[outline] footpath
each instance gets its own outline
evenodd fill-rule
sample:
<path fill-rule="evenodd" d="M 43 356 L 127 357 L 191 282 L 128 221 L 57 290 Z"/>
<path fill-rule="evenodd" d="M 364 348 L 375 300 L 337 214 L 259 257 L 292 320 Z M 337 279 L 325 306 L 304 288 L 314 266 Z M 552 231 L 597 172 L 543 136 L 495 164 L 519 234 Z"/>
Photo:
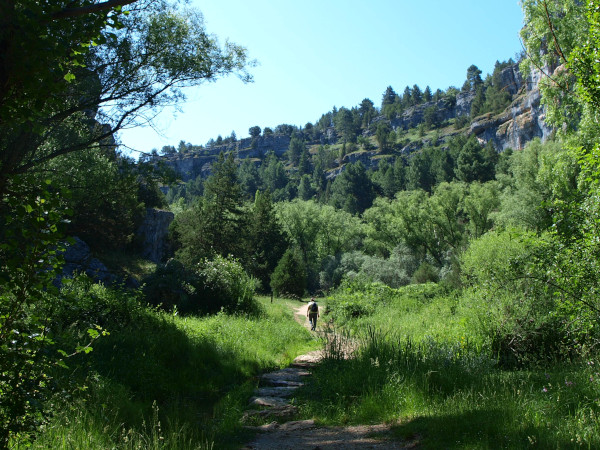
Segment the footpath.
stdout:
<path fill-rule="evenodd" d="M 391 427 L 386 424 L 343 427 L 320 427 L 313 420 L 291 421 L 297 412 L 297 407 L 290 403 L 294 391 L 310 381 L 311 369 L 315 367 L 323 357 L 323 351 L 314 351 L 298 357 L 294 360 L 290 367 L 273 372 L 262 374 L 259 385 L 249 403 L 256 408 L 248 411 L 246 418 L 257 417 L 273 421 L 265 425 L 250 428 L 257 433 L 256 439 L 242 448 L 248 450 L 325 449 L 418 449 L 418 442 L 404 442 L 392 441 Z M 310 326 L 306 317 L 307 305 L 303 305 L 295 310 L 295 318 L 310 330 Z"/>

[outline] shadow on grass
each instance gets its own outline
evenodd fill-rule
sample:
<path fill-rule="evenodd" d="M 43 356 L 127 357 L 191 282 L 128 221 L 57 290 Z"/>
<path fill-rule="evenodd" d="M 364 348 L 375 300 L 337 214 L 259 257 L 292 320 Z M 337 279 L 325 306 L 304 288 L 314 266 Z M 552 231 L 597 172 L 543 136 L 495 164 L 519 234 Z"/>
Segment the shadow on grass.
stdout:
<path fill-rule="evenodd" d="M 581 448 L 569 439 L 558 439 L 547 431 L 548 429 L 523 423 L 516 427 L 509 424 L 519 419 L 513 416 L 508 409 L 500 408 L 483 408 L 449 414 L 439 414 L 417 417 L 404 424 L 394 426 L 394 434 L 400 438 L 405 439 L 419 436 L 423 448 L 470 449 L 516 449 L 537 447 L 538 448 Z"/>
<path fill-rule="evenodd" d="M 564 424 L 565 420 L 572 421 L 582 399 L 592 398 L 582 382 L 572 383 L 572 387 L 565 387 L 564 372 L 553 375 L 535 372 L 510 372 L 498 370 L 490 359 L 461 345 L 454 346 L 432 342 L 416 345 L 409 341 L 401 342 L 385 339 L 378 335 L 371 335 L 352 359 L 328 358 L 314 369 L 312 383 L 298 392 L 298 400 L 303 418 L 314 418 L 328 425 L 366 423 L 401 422 L 395 429 L 400 438 L 413 440 L 416 435 L 426 448 L 527 448 L 533 446 L 544 448 L 571 448 L 581 445 L 599 445 L 597 433 L 588 436 L 580 443 L 570 440 L 586 433 L 585 427 L 593 426 L 596 420 L 592 418 L 582 425 Z M 549 397 L 542 388 L 551 384 L 556 392 Z"/>
<path fill-rule="evenodd" d="M 70 370 L 57 380 L 61 386 L 88 387 L 81 395 L 88 413 L 100 419 L 90 423 L 110 423 L 112 427 L 132 430 L 140 435 L 157 433 L 147 427 L 157 413 L 163 432 L 177 433 L 167 428 L 192 430 L 193 439 L 205 440 L 205 436 L 210 436 L 221 449 L 221 441 L 243 441 L 247 435 L 238 424 L 255 382 L 253 378 L 261 368 L 259 362 L 201 333 L 192 333 L 180 328 L 175 317 L 145 309 L 128 294 L 112 290 L 87 287 L 73 291 L 79 299 L 71 304 L 65 301 L 57 317 L 58 329 L 64 342 L 85 339 L 85 330 L 92 324 L 100 324 L 111 333 L 93 342 L 93 351 L 88 354 L 80 354 L 68 360 Z"/>

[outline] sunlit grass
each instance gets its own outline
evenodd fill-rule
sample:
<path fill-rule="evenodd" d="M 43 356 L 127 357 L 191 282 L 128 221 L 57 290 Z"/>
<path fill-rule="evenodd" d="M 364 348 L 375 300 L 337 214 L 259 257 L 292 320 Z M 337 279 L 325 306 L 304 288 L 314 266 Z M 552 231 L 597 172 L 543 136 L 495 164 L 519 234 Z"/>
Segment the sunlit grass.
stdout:
<path fill-rule="evenodd" d="M 82 448 L 97 449 L 114 448 L 199 449 L 216 448 L 238 448 L 248 436 L 241 424 L 241 419 L 256 383 L 256 374 L 286 365 L 299 354 L 319 347 L 319 342 L 303 327 L 295 321 L 288 300 L 258 298 L 262 312 L 256 316 L 230 316 L 223 314 L 205 317 L 183 317 L 143 309 L 129 325 L 116 329 L 106 325 L 111 334 L 94 343 L 94 351 L 87 356 L 71 362 L 70 373 L 61 375 L 76 382 L 70 392 L 66 380 L 61 385 L 67 387 L 54 400 L 53 415 L 32 448 Z M 15 447 L 23 448 L 28 444 L 23 441 Z M 84 392 L 74 386 L 86 385 Z M 97 289 L 96 294 L 101 296 L 103 291 Z"/>
<path fill-rule="evenodd" d="M 502 370 L 485 344 L 485 339 L 477 334 L 468 310 L 461 307 L 459 298 L 434 285 L 426 286 L 410 286 L 396 291 L 383 289 L 362 293 L 341 293 L 330 298 L 331 314 L 338 317 L 353 340 L 361 345 L 352 359 L 329 358 L 315 370 L 312 383 L 301 391 L 298 401 L 302 417 L 315 419 L 320 423 L 333 425 L 391 422 L 399 439 L 418 439 L 423 448 L 600 448 L 600 371 L 596 360 L 576 364 L 562 363 L 539 369 Z M 343 311 L 368 313 L 344 320 Z M 352 307 L 352 301 L 362 302 L 363 310 Z M 384 296 L 377 299 L 373 292 L 378 292 Z"/>

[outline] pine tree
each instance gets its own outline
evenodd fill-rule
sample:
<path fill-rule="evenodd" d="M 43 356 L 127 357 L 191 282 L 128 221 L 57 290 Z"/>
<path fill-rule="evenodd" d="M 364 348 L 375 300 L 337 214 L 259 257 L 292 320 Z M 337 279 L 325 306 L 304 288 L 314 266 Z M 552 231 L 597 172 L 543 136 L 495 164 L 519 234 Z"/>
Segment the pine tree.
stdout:
<path fill-rule="evenodd" d="M 262 285 L 263 290 L 267 290 L 270 281 L 271 275 L 287 247 L 287 242 L 275 215 L 273 208 L 270 191 L 264 192 L 256 191 L 255 198 L 253 207 L 250 213 L 249 227 L 246 252 L 250 255 L 248 263 L 249 269 L 253 276 L 260 280 Z"/>
<path fill-rule="evenodd" d="M 422 97 L 422 93 L 418 85 L 415 84 L 412 89 L 412 96 L 413 102 L 415 105 L 421 103 L 423 99 Z"/>
<path fill-rule="evenodd" d="M 428 86 L 427 86 L 423 94 L 423 99 L 425 102 L 429 102 L 432 101 L 433 95 L 430 87 Z"/>
<path fill-rule="evenodd" d="M 310 173 L 311 169 L 310 159 L 310 155 L 307 148 L 305 146 L 300 156 L 300 159 L 298 165 L 298 172 L 301 176 Z"/>
<path fill-rule="evenodd" d="M 302 256 L 298 250 L 288 249 L 278 263 L 271 277 L 271 287 L 274 293 L 278 295 L 284 296 L 303 297 L 307 283 L 307 271 Z"/>
<path fill-rule="evenodd" d="M 295 135 L 291 138 L 288 150 L 288 160 L 294 165 L 298 165 L 301 155 L 305 148 L 304 142 L 299 138 Z"/>
<path fill-rule="evenodd" d="M 493 173 L 488 161 L 485 160 L 483 148 L 481 146 L 474 137 L 471 137 L 463 147 L 458 155 L 456 167 L 456 175 L 459 180 L 468 183 L 476 181 L 484 182 L 493 178 Z"/>
<path fill-rule="evenodd" d="M 398 96 L 394 90 L 391 86 L 388 86 L 382 97 L 382 103 L 381 107 L 382 111 L 387 105 L 389 105 L 393 104 L 396 100 Z"/>
<path fill-rule="evenodd" d="M 237 169 L 231 152 L 226 159 L 222 151 L 213 168 L 213 172 L 204 184 L 205 198 L 203 211 L 204 216 L 203 221 L 205 225 L 203 231 L 206 236 L 205 240 L 211 244 L 214 253 L 224 256 L 231 254 L 235 256 L 240 256 L 239 248 L 240 240 L 244 226 L 243 202 L 242 189 L 237 178 Z"/>
<path fill-rule="evenodd" d="M 302 175 L 298 189 L 298 197 L 303 200 L 308 200 L 312 199 L 315 195 L 316 191 L 312 185 L 311 181 L 311 177 L 306 174 Z"/>
<path fill-rule="evenodd" d="M 329 201 L 333 206 L 344 210 L 352 214 L 361 213 L 371 206 L 375 196 L 373 184 L 366 172 L 364 165 L 360 161 L 354 164 L 347 164 L 344 171 L 340 175 L 336 177 L 331 187 L 331 197 Z"/>

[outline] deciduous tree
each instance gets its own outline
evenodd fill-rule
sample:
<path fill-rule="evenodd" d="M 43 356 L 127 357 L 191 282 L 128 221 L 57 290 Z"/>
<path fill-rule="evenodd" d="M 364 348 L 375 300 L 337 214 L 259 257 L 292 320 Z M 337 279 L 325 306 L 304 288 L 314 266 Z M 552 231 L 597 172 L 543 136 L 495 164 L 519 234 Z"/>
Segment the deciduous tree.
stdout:
<path fill-rule="evenodd" d="M 250 81 L 245 49 L 227 42 L 223 47 L 205 30 L 201 15 L 191 10 L 185 12 L 173 5 L 148 0 L 91 2 L 85 1 L 44 1 L 20 0 L 2 4 L 0 40 L 3 60 L 0 89 L 0 192 L 4 192 L 8 176 L 22 173 L 60 155 L 93 147 L 112 145 L 111 136 L 121 129 L 147 123 L 163 106 L 184 99 L 182 88 L 212 80 L 230 73 L 237 73 L 245 81 Z M 121 14 L 120 5 L 132 4 L 130 15 Z"/>

